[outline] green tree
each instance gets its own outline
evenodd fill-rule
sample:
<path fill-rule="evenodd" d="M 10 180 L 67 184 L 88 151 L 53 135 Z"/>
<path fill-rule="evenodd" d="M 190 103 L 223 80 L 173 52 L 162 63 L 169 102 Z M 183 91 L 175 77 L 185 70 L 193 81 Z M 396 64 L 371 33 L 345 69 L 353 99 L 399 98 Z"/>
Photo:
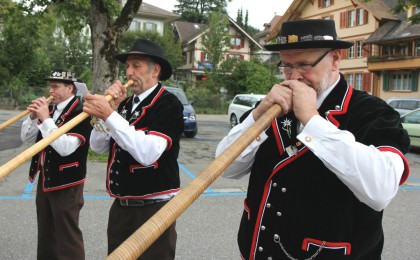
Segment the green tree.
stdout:
<path fill-rule="evenodd" d="M 212 85 L 216 88 L 220 87 L 219 65 L 224 59 L 225 52 L 224 49 L 228 46 L 230 41 L 228 27 L 229 24 L 228 17 L 220 12 L 215 12 L 210 15 L 209 27 L 205 34 L 203 38 L 203 45 L 204 51 L 207 56 L 207 60 L 210 62 L 211 66 L 205 68 L 207 79 L 208 84 Z"/>
<path fill-rule="evenodd" d="M 32 14 L 21 4 L 6 0 L 2 0 L 1 3 L 0 19 L 3 23 L 3 27 L 1 32 L 0 69 L 2 76 L 0 83 L 1 89 L 4 95 L 17 99 L 19 99 L 27 93 L 32 92 L 38 94 L 44 90 L 45 82 L 43 77 L 39 77 L 39 73 L 44 73 L 43 76 L 49 71 L 48 64 L 45 60 L 46 54 L 42 48 L 45 37 L 52 36 L 52 31 L 48 29 L 52 19 L 48 17 L 44 17 L 38 14 Z"/>
<path fill-rule="evenodd" d="M 207 24 L 210 18 L 210 14 L 214 12 L 221 12 L 226 14 L 226 7 L 228 2 L 231 2 L 231 0 L 177 0 L 179 4 L 175 5 L 175 8 L 174 12 L 181 15 L 181 20 L 194 23 L 200 23 Z"/>
<path fill-rule="evenodd" d="M 271 72 L 268 68 L 261 63 L 254 59 L 250 61 L 238 61 L 238 62 L 233 71 L 231 76 L 226 80 L 226 87 L 230 96 L 233 96 L 240 93 L 245 93 L 264 94 L 268 92 L 273 85 L 279 81 L 275 73 Z"/>
<path fill-rule="evenodd" d="M 414 6 L 415 7 L 420 8 L 420 0 L 398 0 L 398 1 L 397 5 L 393 8 L 393 11 L 396 13 L 401 13 L 406 11 L 410 6 Z M 417 12 L 417 13 L 407 19 L 410 21 L 414 24 L 416 24 L 420 23 L 420 12 Z"/>
<path fill-rule="evenodd" d="M 106 87 L 118 77 L 118 66 L 117 62 L 114 58 L 119 52 L 119 45 L 123 35 L 127 30 L 133 19 L 134 15 L 138 11 L 142 1 L 136 0 L 127 0 L 124 6 L 121 8 L 120 1 L 110 0 L 76 0 L 72 1 L 60 0 L 50 1 L 52 0 L 35 0 L 30 3 L 30 8 L 34 8 L 35 5 L 44 9 L 46 12 L 51 11 L 57 14 L 60 18 L 64 33 L 68 36 L 75 34 L 79 34 L 81 30 L 87 24 L 89 25 L 92 48 L 91 57 L 92 55 L 93 77 L 92 89 L 94 93 L 103 93 Z"/>

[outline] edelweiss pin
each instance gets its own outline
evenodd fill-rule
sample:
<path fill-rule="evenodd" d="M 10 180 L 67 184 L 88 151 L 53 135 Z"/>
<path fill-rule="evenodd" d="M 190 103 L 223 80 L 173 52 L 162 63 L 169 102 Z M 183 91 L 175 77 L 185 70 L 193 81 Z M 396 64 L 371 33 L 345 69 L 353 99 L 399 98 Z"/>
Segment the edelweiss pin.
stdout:
<path fill-rule="evenodd" d="M 281 121 L 282 127 L 282 129 L 286 131 L 286 132 L 290 139 L 291 137 L 291 122 L 292 122 L 291 120 L 286 118 L 282 123 Z"/>

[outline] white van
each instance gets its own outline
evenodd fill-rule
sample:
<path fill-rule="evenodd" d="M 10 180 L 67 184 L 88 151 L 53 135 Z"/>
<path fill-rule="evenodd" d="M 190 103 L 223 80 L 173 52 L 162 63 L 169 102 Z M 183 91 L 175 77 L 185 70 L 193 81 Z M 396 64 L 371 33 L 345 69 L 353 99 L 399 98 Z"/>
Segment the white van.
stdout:
<path fill-rule="evenodd" d="M 257 102 L 263 99 L 266 95 L 260 94 L 239 94 L 234 97 L 234 98 L 229 106 L 228 111 L 231 127 L 232 127 L 236 126 L 239 122 L 239 120 L 244 113 L 253 108 Z"/>

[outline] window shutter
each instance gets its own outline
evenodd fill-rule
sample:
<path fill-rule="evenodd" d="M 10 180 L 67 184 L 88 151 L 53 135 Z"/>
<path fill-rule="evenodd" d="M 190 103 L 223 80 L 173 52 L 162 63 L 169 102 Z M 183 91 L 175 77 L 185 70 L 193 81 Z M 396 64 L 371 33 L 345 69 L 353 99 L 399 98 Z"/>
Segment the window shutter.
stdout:
<path fill-rule="evenodd" d="M 203 62 L 204 60 L 205 55 L 204 52 L 201 52 L 201 54 L 200 61 Z"/>
<path fill-rule="evenodd" d="M 226 59 L 229 59 L 229 54 L 226 54 Z"/>
<path fill-rule="evenodd" d="M 364 10 L 363 17 L 363 24 L 367 24 L 368 22 L 368 11 L 366 10 Z"/>
<path fill-rule="evenodd" d="M 364 45 L 362 51 L 363 49 L 362 54 L 363 57 L 368 57 L 369 55 L 371 45 Z"/>
<path fill-rule="evenodd" d="M 318 8 L 323 8 L 323 0 L 318 0 Z"/>
<path fill-rule="evenodd" d="M 363 79 L 362 86 L 362 91 L 370 92 L 371 90 L 371 73 L 363 73 L 363 77 L 362 81 Z"/>
<path fill-rule="evenodd" d="M 240 56 L 240 60 L 244 60 L 244 55 L 242 53 Z"/>
<path fill-rule="evenodd" d="M 340 14 L 340 28 L 347 28 L 348 26 L 348 14 L 347 12 L 343 12 L 341 13 Z"/>
<path fill-rule="evenodd" d="M 419 71 L 417 70 L 415 71 L 413 71 L 411 75 L 412 79 L 412 86 L 411 90 L 414 92 L 418 91 L 418 87 L 419 81 L 418 79 L 419 75 Z"/>
<path fill-rule="evenodd" d="M 388 73 L 384 73 L 383 76 L 383 91 L 388 92 L 389 90 L 389 75 Z"/>
<path fill-rule="evenodd" d="M 334 0 L 330 0 L 330 6 L 334 5 Z"/>

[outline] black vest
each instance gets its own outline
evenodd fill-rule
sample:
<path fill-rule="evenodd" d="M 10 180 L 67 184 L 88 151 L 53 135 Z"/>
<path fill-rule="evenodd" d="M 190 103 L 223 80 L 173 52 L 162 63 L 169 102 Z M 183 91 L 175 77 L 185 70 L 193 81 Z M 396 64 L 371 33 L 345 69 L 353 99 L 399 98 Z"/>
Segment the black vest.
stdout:
<path fill-rule="evenodd" d="M 168 141 L 168 147 L 157 161 L 151 165 L 145 166 L 136 161 L 128 152 L 124 150 L 111 138 L 110 149 L 106 187 L 110 195 L 117 198 L 146 199 L 150 197 L 177 192 L 180 186 L 179 170 L 177 162 L 180 146 L 180 138 L 184 128 L 183 113 L 183 106 L 180 102 L 174 95 L 167 91 L 159 84 L 150 95 L 147 96 L 137 107 L 131 114 L 132 102 L 132 97 L 125 99 L 119 106 L 118 113 L 128 121 L 130 125 L 134 126 L 136 130 L 144 131 L 148 135 L 157 135 L 164 138 Z"/>
<path fill-rule="evenodd" d="M 38 172 L 40 171 L 42 178 L 38 180 L 43 182 L 43 191 L 45 192 L 62 189 L 68 187 L 78 185 L 84 183 L 86 175 L 86 166 L 90 135 L 92 128 L 90 124 L 90 119 L 87 118 L 66 133 L 67 135 L 76 136 L 82 140 L 82 144 L 70 155 L 63 157 L 58 154 L 50 145 L 33 157 L 31 163 L 29 175 L 29 179 L 32 183 L 34 181 Z M 55 122 L 58 127 L 60 127 L 78 115 L 83 111 L 83 103 L 75 96 L 64 109 Z M 40 158 L 43 153 L 45 158 L 43 167 L 42 168 Z M 43 137 L 39 131 L 36 141 L 40 141 Z M 52 118 L 54 110 L 50 110 L 50 115 Z"/>
<path fill-rule="evenodd" d="M 241 255 L 247 259 L 289 259 L 281 247 L 294 258 L 306 259 L 315 254 L 325 240 L 324 247 L 315 259 L 380 259 L 383 246 L 382 211 L 378 212 L 358 200 L 347 186 L 332 172 L 306 147 L 296 138 L 298 122 L 292 112 L 273 121 L 270 128 L 266 131 L 268 138 L 258 150 L 251 172 L 244 213 L 242 217 L 238 238 Z M 319 108 L 319 113 L 339 128 L 353 133 L 357 141 L 367 145 L 373 145 L 379 149 L 397 152 L 406 161 L 402 154 L 407 152 L 409 141 L 406 131 L 401 127 L 399 115 L 381 99 L 353 89 L 343 79 L 341 74 L 341 80 Z M 407 177 L 407 171 L 402 179 Z"/>

